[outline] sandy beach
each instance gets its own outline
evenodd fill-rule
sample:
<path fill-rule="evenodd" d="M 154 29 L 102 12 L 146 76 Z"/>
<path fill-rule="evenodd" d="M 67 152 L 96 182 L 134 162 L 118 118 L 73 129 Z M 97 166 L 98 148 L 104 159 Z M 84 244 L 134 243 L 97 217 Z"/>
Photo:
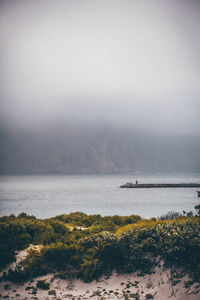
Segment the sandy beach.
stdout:
<path fill-rule="evenodd" d="M 89 283 L 85 283 L 79 280 L 67 280 L 56 278 L 55 274 L 49 274 L 45 276 L 39 277 L 22 285 L 15 284 L 4 281 L 0 283 L 0 299 L 18 299 L 22 300 L 37 299 L 74 299 L 72 300 L 89 299 L 99 300 L 108 299 L 142 299 L 140 300 L 148 299 L 165 300 L 169 299 L 174 300 L 196 300 L 200 299 L 200 284 L 192 282 L 188 275 L 181 278 L 171 279 L 170 270 L 165 269 L 162 267 L 157 267 L 154 273 L 139 277 L 137 273 L 121 275 L 114 273 L 108 278 L 103 277 L 98 281 L 94 281 Z M 37 284 L 38 280 L 43 280 L 50 284 L 48 290 L 37 288 Z"/>
<path fill-rule="evenodd" d="M 61 279 L 58 275 L 60 274 L 49 274 L 32 279 L 23 284 L 17 284 L 7 281 L 0 281 L 0 299 L 12 299 L 27 300 L 31 299 L 48 300 L 57 300 L 61 299 L 82 300 L 91 299 L 95 300 L 118 299 L 122 299 L 126 300 L 130 299 L 143 300 L 149 299 L 162 300 L 200 300 L 200 284 L 195 282 L 187 275 L 185 275 L 179 270 L 172 275 L 171 270 L 165 268 L 161 261 L 161 264 L 155 268 L 153 273 L 141 276 L 141 274 L 136 272 L 128 274 L 118 274 L 114 272 L 108 277 L 101 277 L 98 281 L 94 281 L 87 283 L 77 279 Z M 10 264 L 4 271 L 8 272 L 8 269 L 16 269 L 24 259 L 30 249 L 40 249 L 40 245 L 30 245 L 28 248 L 20 251 L 16 254 L 16 261 Z M 37 286 L 38 281 L 43 281 L 49 284 L 48 289 L 42 289 Z M 1 271 L 1 276 L 4 274 Z"/>

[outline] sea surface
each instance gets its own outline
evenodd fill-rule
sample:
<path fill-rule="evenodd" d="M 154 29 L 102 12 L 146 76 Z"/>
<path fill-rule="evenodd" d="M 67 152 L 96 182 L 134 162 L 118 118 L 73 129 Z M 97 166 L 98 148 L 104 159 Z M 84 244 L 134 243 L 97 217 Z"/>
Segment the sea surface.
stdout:
<path fill-rule="evenodd" d="M 138 177 L 139 183 L 174 183 L 181 182 L 188 183 L 193 182 L 200 183 L 200 174 L 193 173 L 177 174 L 166 174 L 158 173 L 145 175 L 141 174 L 132 174 L 105 175 L 61 175 L 51 176 L 47 175 L 43 176 L 0 176 L 0 216 L 13 214 L 17 215 L 22 212 L 41 218 L 45 218 L 55 216 L 61 214 L 79 211 L 89 214 L 114 215 L 126 215 L 137 214 L 145 218 L 161 216 L 169 211 L 178 211 L 178 212 L 194 210 L 194 206 L 200 202 L 196 192 L 199 188 L 175 188 L 145 189 L 120 189 L 119 186 L 128 182 L 134 182 Z"/>

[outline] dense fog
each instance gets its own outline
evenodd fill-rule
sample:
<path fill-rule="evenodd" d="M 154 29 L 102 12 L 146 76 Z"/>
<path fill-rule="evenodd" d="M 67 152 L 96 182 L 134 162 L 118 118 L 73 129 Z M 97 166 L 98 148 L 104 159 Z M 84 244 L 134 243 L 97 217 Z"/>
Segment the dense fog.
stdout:
<path fill-rule="evenodd" d="M 126 171 L 200 171 L 200 146 L 199 123 L 200 103 L 200 63 L 199 59 L 200 47 L 200 2 L 194 0 L 154 1 L 84 0 L 33 1 L 29 0 L 10 1 L 2 0 L 0 4 L 0 107 L 0 170 L 1 174 L 45 173 L 104 173 Z"/>
<path fill-rule="evenodd" d="M 37 131 L 18 130 L 14 131 L 2 130 L 0 134 L 1 138 L 0 158 L 1 174 L 84 174 L 105 173 L 128 172 L 200 172 L 200 161 L 199 157 L 200 149 L 200 140 L 198 137 L 184 136 L 165 136 L 151 135 L 144 132 L 135 132 L 132 130 L 118 129 L 107 126 L 98 127 L 75 124 L 55 125 L 51 128 Z"/>

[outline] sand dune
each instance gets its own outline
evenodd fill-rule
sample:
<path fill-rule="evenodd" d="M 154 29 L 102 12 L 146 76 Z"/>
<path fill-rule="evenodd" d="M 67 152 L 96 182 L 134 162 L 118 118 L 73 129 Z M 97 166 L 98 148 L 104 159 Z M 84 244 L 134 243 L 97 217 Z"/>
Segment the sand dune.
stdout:
<path fill-rule="evenodd" d="M 55 274 L 49 274 L 45 276 L 39 277 L 22 285 L 18 285 L 5 281 L 0 283 L 0 289 L 1 299 L 5 298 L 10 299 L 21 299 L 25 300 L 34 299 L 74 299 L 72 300 L 87 299 L 99 300 L 108 299 L 138 299 L 142 300 L 146 299 L 165 300 L 169 299 L 174 300 L 200 300 L 200 284 L 196 283 L 192 283 L 191 279 L 187 276 L 180 278 L 172 278 L 170 270 L 158 266 L 153 274 L 148 274 L 144 276 L 140 276 L 136 273 L 123 275 L 119 275 L 114 273 L 108 278 L 103 277 L 98 281 L 94 281 L 90 283 L 85 283 L 79 280 L 67 280 L 56 278 Z M 35 288 L 38 280 L 44 280 L 51 284 L 48 290 Z"/>

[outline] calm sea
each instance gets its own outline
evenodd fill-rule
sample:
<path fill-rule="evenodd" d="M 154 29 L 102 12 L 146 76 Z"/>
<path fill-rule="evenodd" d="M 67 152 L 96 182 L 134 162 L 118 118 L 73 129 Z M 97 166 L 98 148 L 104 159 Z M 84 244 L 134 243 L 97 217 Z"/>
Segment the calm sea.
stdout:
<path fill-rule="evenodd" d="M 0 216 L 7 215 L 12 213 L 16 215 L 23 212 L 33 215 L 39 218 L 45 218 L 71 212 L 80 211 L 90 214 L 112 215 L 116 214 L 123 215 L 138 214 L 143 217 L 156 217 L 164 214 L 171 210 L 181 212 L 184 210 L 189 211 L 193 209 L 200 199 L 197 197 L 196 188 L 152 189 L 120 189 L 119 186 L 127 182 L 133 182 L 138 178 L 140 183 L 165 182 L 173 183 L 178 182 L 200 182 L 200 174 L 153 174 L 145 175 L 123 174 L 119 175 L 106 175 L 48 176 L 0 176 Z"/>

